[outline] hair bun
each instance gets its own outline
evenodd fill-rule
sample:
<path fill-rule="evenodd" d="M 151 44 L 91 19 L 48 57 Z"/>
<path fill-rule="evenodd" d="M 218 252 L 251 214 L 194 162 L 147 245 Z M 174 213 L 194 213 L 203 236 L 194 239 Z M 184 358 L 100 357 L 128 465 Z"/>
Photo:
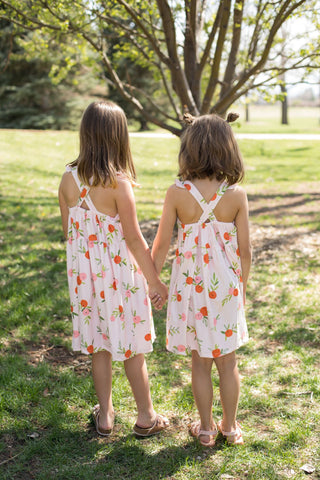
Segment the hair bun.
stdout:
<path fill-rule="evenodd" d="M 225 120 L 229 123 L 231 123 L 235 121 L 239 118 L 239 114 L 238 114 L 234 112 L 229 112 L 227 116 L 227 120 Z"/>
<path fill-rule="evenodd" d="M 187 125 L 192 125 L 195 119 L 195 117 L 194 117 L 189 113 L 184 113 L 183 118 L 184 123 Z"/>

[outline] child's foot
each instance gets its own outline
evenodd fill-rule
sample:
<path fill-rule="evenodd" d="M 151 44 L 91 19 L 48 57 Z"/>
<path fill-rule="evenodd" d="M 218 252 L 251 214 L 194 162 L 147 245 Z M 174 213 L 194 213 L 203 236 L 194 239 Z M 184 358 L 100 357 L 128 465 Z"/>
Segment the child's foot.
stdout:
<path fill-rule="evenodd" d="M 209 447 L 213 447 L 215 444 L 215 440 L 218 433 L 217 429 L 216 428 L 213 430 L 209 431 L 201 430 L 201 421 L 197 421 L 192 423 L 189 427 L 189 431 L 192 436 L 198 438 L 199 441 L 202 446 Z"/>
<path fill-rule="evenodd" d="M 133 430 L 136 435 L 140 437 L 148 437 L 159 433 L 165 429 L 169 426 L 169 420 L 165 417 L 159 414 L 157 414 L 151 426 L 145 427 L 141 427 L 137 425 L 137 423 L 134 425 Z"/>
<path fill-rule="evenodd" d="M 99 435 L 104 436 L 108 436 L 112 433 L 114 421 L 114 412 L 113 415 L 112 422 L 112 426 L 108 428 L 104 428 L 99 425 L 103 422 L 100 422 L 101 411 L 100 413 L 100 405 L 98 404 L 93 408 L 92 415 L 96 430 Z"/>
<path fill-rule="evenodd" d="M 236 429 L 232 431 L 226 431 L 222 430 L 222 421 L 223 420 L 219 421 L 217 425 L 220 432 L 224 437 L 226 437 L 228 444 L 233 444 L 240 445 L 244 444 L 241 428 L 239 423 L 237 421 L 236 424 Z"/>

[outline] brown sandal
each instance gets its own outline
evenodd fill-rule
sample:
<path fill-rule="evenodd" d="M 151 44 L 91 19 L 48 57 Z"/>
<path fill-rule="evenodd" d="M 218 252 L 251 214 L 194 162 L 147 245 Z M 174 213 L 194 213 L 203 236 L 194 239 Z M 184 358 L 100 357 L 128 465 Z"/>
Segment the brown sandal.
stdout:
<path fill-rule="evenodd" d="M 217 425 L 220 432 L 224 437 L 226 437 L 228 444 L 244 445 L 240 423 L 236 422 L 236 429 L 233 431 L 227 432 L 222 430 L 222 421 L 223 420 L 219 421 Z"/>
<path fill-rule="evenodd" d="M 205 447 L 213 447 L 215 444 L 216 436 L 218 435 L 218 431 L 216 429 L 211 431 L 207 431 L 203 430 L 200 429 L 201 423 L 200 421 L 197 421 L 192 423 L 189 427 L 189 431 L 192 436 L 198 439 L 201 445 Z M 200 439 L 200 437 L 204 435 L 210 437 L 210 438 L 209 442 L 205 442 Z"/>
<path fill-rule="evenodd" d="M 101 405 L 97 405 L 93 408 L 92 415 L 93 419 L 97 433 L 102 436 L 106 436 L 106 437 L 111 435 L 113 429 L 113 425 L 112 427 L 108 429 L 100 428 L 99 426 L 100 406 Z"/>
<path fill-rule="evenodd" d="M 158 434 L 169 426 L 169 420 L 165 417 L 159 414 L 157 414 L 153 424 L 149 427 L 141 427 L 136 424 L 134 425 L 133 430 L 135 434 L 139 437 L 147 437 Z"/>

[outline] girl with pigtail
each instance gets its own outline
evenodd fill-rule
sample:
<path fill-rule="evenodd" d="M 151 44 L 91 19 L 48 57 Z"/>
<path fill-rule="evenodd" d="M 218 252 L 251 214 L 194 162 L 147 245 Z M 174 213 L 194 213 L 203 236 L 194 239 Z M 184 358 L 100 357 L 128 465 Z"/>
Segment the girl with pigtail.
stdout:
<path fill-rule="evenodd" d="M 179 179 L 168 189 L 158 231 L 153 245 L 152 256 L 159 275 L 169 248 L 173 229 L 176 222 L 178 226 L 178 241 L 175 258 L 173 262 L 168 301 L 167 320 L 167 350 L 182 355 L 192 352 L 192 388 L 200 419 L 190 424 L 190 432 L 204 446 L 213 447 L 219 431 L 229 443 L 242 444 L 243 440 L 240 426 L 236 419 L 240 387 L 235 351 L 249 340 L 244 311 L 247 283 L 251 262 L 251 248 L 249 234 L 248 203 L 245 191 L 238 184 L 244 177 L 244 166 L 238 146 L 229 123 L 237 118 L 238 114 L 229 114 L 226 121 L 217 115 L 206 115 L 194 118 L 189 114 L 185 114 L 186 127 L 182 135 L 179 157 Z M 213 362 L 217 366 L 223 417 L 217 424 L 212 415 L 213 392 L 211 374 Z"/>

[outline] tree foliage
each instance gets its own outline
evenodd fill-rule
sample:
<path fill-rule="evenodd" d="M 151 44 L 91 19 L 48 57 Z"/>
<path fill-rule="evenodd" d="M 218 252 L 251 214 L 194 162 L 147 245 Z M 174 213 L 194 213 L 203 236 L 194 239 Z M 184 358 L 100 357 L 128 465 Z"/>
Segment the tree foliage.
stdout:
<path fill-rule="evenodd" d="M 88 91 L 97 90 L 99 84 L 90 67 L 83 64 L 84 59 L 89 66 L 89 61 L 85 55 L 80 56 L 60 38 L 59 43 L 42 30 L 31 31 L 26 29 L 22 30 L 15 29 L 12 23 L 0 19 L 0 128 L 68 129 L 78 128 L 80 115 L 88 102 Z"/>
<path fill-rule="evenodd" d="M 125 101 L 129 103 L 146 119 L 178 135 L 182 132 L 180 124 L 184 109 L 195 115 L 216 112 L 223 115 L 234 102 L 250 90 L 276 84 L 284 72 L 293 70 L 308 73 L 319 66 L 319 0 L 223 0 L 210 2 L 203 0 L 97 0 L 1 0 L 0 18 L 12 21 L 18 29 L 41 30 L 57 40 L 66 36 L 70 37 L 70 45 L 88 43 L 99 55 L 109 80 Z M 126 75 L 127 69 L 119 67 L 129 61 L 149 72 L 154 80 L 163 86 L 151 91 L 138 84 L 140 75 Z M 287 50 L 285 67 L 281 62 L 280 54 L 283 49 L 282 27 L 287 24 L 291 26 L 286 37 Z M 110 55 L 110 45 L 116 37 L 119 41 L 117 51 Z M 159 101 L 162 91 L 170 105 Z M 304 32 L 300 25 L 308 25 L 308 31 Z"/>

